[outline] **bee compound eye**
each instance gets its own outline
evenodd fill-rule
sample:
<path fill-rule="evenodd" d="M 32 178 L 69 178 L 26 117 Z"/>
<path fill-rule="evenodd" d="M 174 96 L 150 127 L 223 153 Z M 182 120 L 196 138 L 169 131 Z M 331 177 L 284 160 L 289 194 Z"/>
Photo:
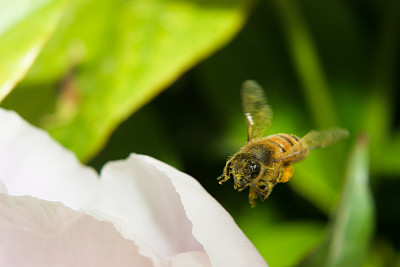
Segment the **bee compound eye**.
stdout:
<path fill-rule="evenodd" d="M 252 179 L 256 178 L 260 172 L 261 167 L 259 163 L 256 161 L 251 161 L 250 163 L 251 173 Z"/>

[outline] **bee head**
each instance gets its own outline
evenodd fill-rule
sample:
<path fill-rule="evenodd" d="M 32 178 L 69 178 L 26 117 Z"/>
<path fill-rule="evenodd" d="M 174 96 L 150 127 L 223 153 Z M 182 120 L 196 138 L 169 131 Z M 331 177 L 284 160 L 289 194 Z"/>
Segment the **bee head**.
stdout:
<path fill-rule="evenodd" d="M 247 153 L 242 153 L 235 155 L 231 162 L 230 169 L 230 174 L 233 178 L 235 183 L 234 185 L 236 190 L 237 189 L 240 191 L 244 189 L 251 184 L 254 179 L 258 177 L 259 173 L 260 173 L 261 167 L 260 163 L 253 157 Z"/>

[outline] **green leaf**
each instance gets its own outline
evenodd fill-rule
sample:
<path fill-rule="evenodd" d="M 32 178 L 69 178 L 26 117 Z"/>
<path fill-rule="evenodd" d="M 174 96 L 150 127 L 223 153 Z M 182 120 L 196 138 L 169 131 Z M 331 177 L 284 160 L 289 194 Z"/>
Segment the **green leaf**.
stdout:
<path fill-rule="evenodd" d="M 345 147 L 349 140 L 344 139 L 328 147 L 311 151 L 307 159 L 293 166 L 294 170 L 293 178 L 289 183 L 293 188 L 294 190 L 308 199 L 321 210 L 328 215 L 334 206 L 340 190 L 342 181 L 341 177 L 342 177 L 345 167 L 345 160 L 343 156 L 346 152 Z"/>
<path fill-rule="evenodd" d="M 293 266 L 316 245 L 319 240 L 320 240 L 323 229 L 323 225 L 313 222 L 306 222 L 301 222 L 281 223 L 269 226 L 268 225 L 268 230 L 264 231 L 264 234 L 255 236 L 256 232 L 252 231 L 253 235 L 246 233 L 266 260 L 270 266 L 282 267 L 287 266 Z M 265 224 L 263 227 L 266 228 Z"/>
<path fill-rule="evenodd" d="M 400 130 L 395 135 L 390 137 L 386 139 L 380 147 L 376 147 L 376 153 L 379 153 L 374 158 L 375 161 L 373 166 L 373 171 L 381 175 L 391 176 L 394 178 L 400 178 L 399 173 L 400 175 L 400 157 L 398 156 L 400 153 Z M 390 149 L 386 148 L 390 147 Z"/>
<path fill-rule="evenodd" d="M 324 241 L 300 263 L 300 266 L 324 266 L 328 267 L 351 266 L 361 266 L 366 256 L 373 229 L 374 214 L 372 196 L 368 185 L 369 175 L 369 167 L 367 137 L 360 135 L 350 155 L 343 189 L 338 208 Z"/>
<path fill-rule="evenodd" d="M 23 78 L 50 37 L 56 28 L 59 20 L 64 10 L 64 0 L 52 0 L 30 1 L 25 0 L 7 1 L 2 0 L 0 3 L 0 49 L 1 53 L 0 60 L 0 102 L 7 96 L 19 81 Z"/>
<path fill-rule="evenodd" d="M 320 239 L 323 232 L 323 225 L 319 223 L 310 221 L 296 221 L 286 222 L 276 217 L 271 207 L 264 207 L 260 205 L 257 209 L 247 209 L 240 214 L 236 219 L 239 226 L 249 238 L 270 266 L 293 266 L 316 245 Z"/>
<path fill-rule="evenodd" d="M 90 6 L 98 8 L 95 3 L 100 1 L 87 1 L 76 10 L 77 17 L 65 31 L 67 40 L 60 40 L 65 50 L 65 43 L 76 44 L 77 56 L 68 62 L 68 58 L 61 58 L 53 72 L 53 77 L 57 77 L 57 73 L 70 69 L 70 74 L 64 77 L 56 113 L 42 125 L 58 140 L 65 146 L 72 150 L 83 160 L 90 158 L 101 148 L 112 131 L 119 123 L 169 85 L 184 72 L 230 40 L 243 24 L 249 7 L 249 1 L 240 0 L 232 1 L 180 1 L 142 0 L 119 2 L 110 1 L 108 5 L 101 2 L 105 9 L 105 19 L 99 21 L 102 30 L 98 30 L 93 22 L 80 14 L 92 16 Z M 95 29 L 94 38 L 90 33 L 89 29 Z M 49 63 L 49 56 L 42 61 Z M 75 28 L 79 34 L 74 36 Z M 45 77 L 38 72 L 38 76 Z M 46 65 L 51 70 L 51 65 Z"/>
<path fill-rule="evenodd" d="M 329 147 L 319 150 L 311 151 L 309 156 L 304 161 L 294 165 L 293 179 L 291 179 L 289 183 L 296 192 L 309 200 L 322 211 L 328 215 L 333 206 L 338 194 L 340 186 L 340 182 L 342 174 L 341 162 L 334 159 L 333 151 L 335 147 Z M 332 146 L 336 146 L 339 144 L 335 144 Z"/>

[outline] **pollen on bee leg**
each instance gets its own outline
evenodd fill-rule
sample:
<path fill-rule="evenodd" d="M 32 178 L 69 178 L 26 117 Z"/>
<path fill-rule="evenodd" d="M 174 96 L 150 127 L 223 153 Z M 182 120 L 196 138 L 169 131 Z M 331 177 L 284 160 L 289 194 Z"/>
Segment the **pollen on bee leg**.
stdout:
<path fill-rule="evenodd" d="M 216 179 L 220 182 L 218 183 L 221 184 L 228 180 L 230 177 L 225 175 L 222 175 Z"/>
<path fill-rule="evenodd" d="M 288 165 L 283 171 L 282 177 L 280 181 L 282 183 L 286 183 L 284 182 L 290 181 L 288 180 L 292 177 L 293 171 L 292 165 Z"/>
<path fill-rule="evenodd" d="M 250 187 L 249 192 L 249 202 L 251 206 L 251 207 L 255 207 L 256 205 L 254 200 L 257 199 L 258 196 L 256 190 L 252 187 Z"/>

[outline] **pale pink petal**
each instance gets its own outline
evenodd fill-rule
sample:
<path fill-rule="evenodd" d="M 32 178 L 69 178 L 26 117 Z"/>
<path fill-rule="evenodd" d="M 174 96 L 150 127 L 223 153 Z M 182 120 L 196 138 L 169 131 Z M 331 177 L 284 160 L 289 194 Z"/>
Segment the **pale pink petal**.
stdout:
<path fill-rule="evenodd" d="M 94 203 L 93 209 L 99 210 L 113 217 L 122 219 L 125 222 L 133 229 L 134 234 L 144 240 L 154 250 L 160 255 L 165 258 L 178 253 L 193 251 L 203 251 L 202 247 L 192 235 L 192 223 L 188 220 L 180 199 L 169 179 L 151 164 L 143 161 L 144 157 L 132 155 L 128 159 L 109 163 L 105 165 L 101 172 L 101 193 Z"/>
<path fill-rule="evenodd" d="M 101 180 L 92 169 L 82 166 L 73 154 L 51 139 L 47 133 L 30 125 L 24 121 L 14 112 L 0 109 L 0 129 L 4 129 L 0 134 L 0 179 L 6 186 L 10 195 L 31 195 L 45 200 L 60 201 L 67 206 L 77 210 L 82 209 L 91 214 L 113 223 L 123 236 L 138 243 L 140 237 L 144 242 L 143 246 L 148 242 L 154 250 L 165 258 L 175 254 L 193 250 L 202 251 L 202 247 L 191 235 L 192 226 L 190 221 L 186 217 L 178 196 L 169 182 L 158 181 L 156 176 L 149 177 L 143 176 L 152 171 L 148 165 L 128 164 L 113 163 L 103 171 Z M 158 186 L 159 190 L 153 190 L 152 186 Z M 154 255 L 143 254 L 154 259 Z M 132 178 L 132 173 L 137 175 L 136 179 Z M 129 229 L 123 229 L 127 224 Z M 131 172 L 132 167 L 135 171 Z"/>
<path fill-rule="evenodd" d="M 175 255 L 169 259 L 170 267 L 188 267 L 186 266 L 195 267 L 206 267 L 211 266 L 210 263 L 208 256 L 203 252 L 185 252 L 187 253 L 183 253 Z"/>
<path fill-rule="evenodd" d="M 32 195 L 44 200 L 61 201 L 66 205 L 75 209 L 80 209 L 89 206 L 92 201 L 98 186 L 98 174 L 92 169 L 84 166 L 79 163 L 74 154 L 64 148 L 57 143 L 45 132 L 30 125 L 19 117 L 15 112 L 0 109 L 0 180 L 6 185 L 9 195 Z"/>
<path fill-rule="evenodd" d="M 5 110 L 0 108 L 0 142 L 0 170 L 1 192 L 7 192 L 11 195 L 30 195 L 45 200 L 62 202 L 63 204 L 76 210 L 85 210 L 86 213 L 95 214 L 105 221 L 112 222 L 124 237 L 133 241 L 140 246 L 140 252 L 152 259 L 155 265 L 160 264 L 160 260 L 156 254 L 149 249 L 145 242 L 139 239 L 132 233 L 132 229 L 119 219 L 93 210 L 93 202 L 98 199 L 103 199 L 102 192 L 108 188 L 102 188 L 97 173 L 92 169 L 80 164 L 75 155 L 58 144 L 45 132 L 28 124 L 14 112 Z M 135 213 L 139 219 L 141 215 L 132 209 L 128 212 Z M 123 194 L 117 197 L 123 198 Z M 153 229 L 147 229 L 150 233 Z"/>
<path fill-rule="evenodd" d="M 49 202 L 26 196 L 11 196 L 4 194 L 0 194 L 0 266 L 130 266 L 153 266 L 150 260 L 138 253 L 138 248 L 133 242 L 123 238 L 110 223 L 97 221 L 92 217 L 70 209 L 57 202 Z"/>

